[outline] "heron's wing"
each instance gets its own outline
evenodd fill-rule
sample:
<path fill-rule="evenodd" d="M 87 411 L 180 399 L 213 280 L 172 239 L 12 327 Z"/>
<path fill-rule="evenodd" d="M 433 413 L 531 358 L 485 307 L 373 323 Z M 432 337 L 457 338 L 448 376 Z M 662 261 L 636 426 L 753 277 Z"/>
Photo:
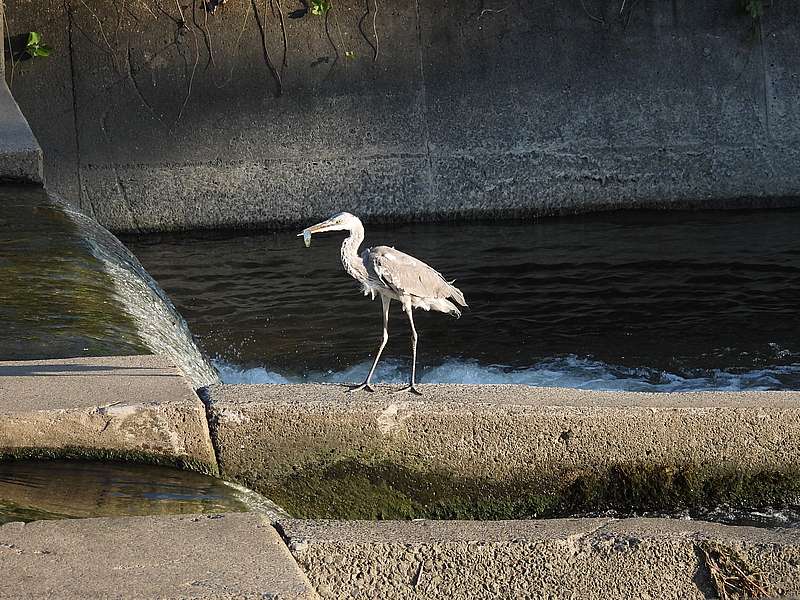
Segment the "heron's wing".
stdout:
<path fill-rule="evenodd" d="M 452 285 L 447 282 L 440 273 L 423 262 L 409 255 L 390 247 L 384 246 L 378 246 L 369 249 L 363 253 L 364 264 L 370 276 L 376 279 L 399 294 L 404 294 L 431 299 L 452 297 L 463 306 L 466 306 L 462 293 Z"/>

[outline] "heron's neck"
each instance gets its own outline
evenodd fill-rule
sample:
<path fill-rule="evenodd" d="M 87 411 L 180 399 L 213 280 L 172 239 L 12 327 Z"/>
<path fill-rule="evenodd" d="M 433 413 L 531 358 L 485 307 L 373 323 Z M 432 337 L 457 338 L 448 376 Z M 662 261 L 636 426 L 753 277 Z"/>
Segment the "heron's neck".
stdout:
<path fill-rule="evenodd" d="M 368 275 L 358 251 L 361 244 L 364 238 L 364 231 L 363 227 L 360 223 L 350 230 L 350 235 L 343 242 L 341 248 L 341 258 L 345 271 L 358 281 L 365 283 L 368 279 Z"/>

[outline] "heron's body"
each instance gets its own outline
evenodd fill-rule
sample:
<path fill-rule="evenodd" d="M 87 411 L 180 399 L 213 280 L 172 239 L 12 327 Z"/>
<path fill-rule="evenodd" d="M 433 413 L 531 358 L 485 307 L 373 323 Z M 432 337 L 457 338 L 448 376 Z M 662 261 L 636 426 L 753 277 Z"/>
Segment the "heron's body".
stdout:
<path fill-rule="evenodd" d="M 341 258 L 345 271 L 362 284 L 362 291 L 373 298 L 379 295 L 382 301 L 384 322 L 383 340 L 371 369 L 364 383 L 356 389 L 373 389 L 370 381 L 388 337 L 388 310 L 392 300 L 398 301 L 409 319 L 412 331 L 412 373 L 410 386 L 406 389 L 418 393 L 415 386 L 415 374 L 417 335 L 412 314 L 414 308 L 437 311 L 459 317 L 461 312 L 454 302 L 461 306 L 467 306 L 461 291 L 450 283 L 437 271 L 421 261 L 392 247 L 380 246 L 369 248 L 359 254 L 359 249 L 364 238 L 364 229 L 359 219 L 349 213 L 341 213 L 322 223 L 309 227 L 305 232 L 316 233 L 325 231 L 346 230 L 351 234 L 344 241 L 341 248 Z"/>

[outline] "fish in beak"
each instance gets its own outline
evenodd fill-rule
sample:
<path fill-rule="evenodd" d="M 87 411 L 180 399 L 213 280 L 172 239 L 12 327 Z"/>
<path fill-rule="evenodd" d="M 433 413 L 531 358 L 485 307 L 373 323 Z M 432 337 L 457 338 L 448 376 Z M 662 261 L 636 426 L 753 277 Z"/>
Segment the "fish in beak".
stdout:
<path fill-rule="evenodd" d="M 297 234 L 297 237 L 303 237 L 303 240 L 306 247 L 310 247 L 311 243 L 311 235 L 314 233 L 319 233 L 331 230 L 335 230 L 338 228 L 338 224 L 332 219 L 327 220 L 311 226 L 303 230 L 301 233 Z"/>

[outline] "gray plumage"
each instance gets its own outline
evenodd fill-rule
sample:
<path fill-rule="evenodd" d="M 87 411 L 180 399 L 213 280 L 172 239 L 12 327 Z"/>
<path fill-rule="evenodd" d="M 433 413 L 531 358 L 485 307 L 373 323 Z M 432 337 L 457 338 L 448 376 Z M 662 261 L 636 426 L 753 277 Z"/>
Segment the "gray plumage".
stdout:
<path fill-rule="evenodd" d="M 397 300 L 408 317 L 412 332 L 412 369 L 410 385 L 404 389 L 418 394 L 415 383 L 416 349 L 418 336 L 414 325 L 412 312 L 414 308 L 438 311 L 460 318 L 461 312 L 457 305 L 467 307 L 463 293 L 437 271 L 425 263 L 392 247 L 380 246 L 366 249 L 360 255 L 358 251 L 364 237 L 364 230 L 361 221 L 351 213 L 341 213 L 328 220 L 308 228 L 299 235 L 341 230 L 347 230 L 350 234 L 344 241 L 341 248 L 342 263 L 346 271 L 361 283 L 363 293 L 374 298 L 379 295 L 382 301 L 384 323 L 383 340 L 366 380 L 353 390 L 365 389 L 374 391 L 370 381 L 388 338 L 388 312 L 391 300 Z"/>
<path fill-rule="evenodd" d="M 366 249 L 362 254 L 361 258 L 372 281 L 378 280 L 381 285 L 402 303 L 406 298 L 413 308 L 421 308 L 425 310 L 436 310 L 460 317 L 462 312 L 447 298 L 453 298 L 460 306 L 466 306 L 462 292 L 444 279 L 440 273 L 416 258 L 390 247 L 383 246 Z"/>

